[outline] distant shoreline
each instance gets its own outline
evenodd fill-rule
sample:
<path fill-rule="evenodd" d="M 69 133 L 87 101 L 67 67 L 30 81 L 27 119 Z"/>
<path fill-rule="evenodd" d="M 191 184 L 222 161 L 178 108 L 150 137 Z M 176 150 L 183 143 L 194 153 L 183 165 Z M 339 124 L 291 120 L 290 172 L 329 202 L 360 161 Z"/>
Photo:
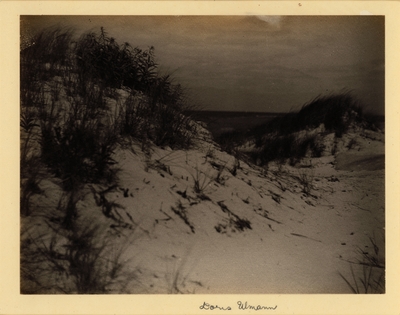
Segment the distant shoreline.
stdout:
<path fill-rule="evenodd" d="M 202 116 L 206 116 L 210 115 L 215 116 L 222 116 L 226 117 L 227 116 L 229 117 L 234 116 L 252 116 L 256 115 L 267 116 L 282 116 L 288 113 L 283 112 L 261 112 L 241 111 L 234 111 L 204 110 L 189 110 L 185 113 L 198 115 Z"/>
<path fill-rule="evenodd" d="M 222 134 L 227 132 L 240 131 L 245 131 L 258 125 L 267 123 L 276 117 L 285 115 L 286 113 L 257 112 L 256 112 L 223 111 L 186 111 L 193 119 L 197 121 L 201 121 L 207 124 L 207 129 L 212 133 L 215 138 Z"/>
<path fill-rule="evenodd" d="M 289 113 L 261 112 L 221 111 L 203 110 L 192 110 L 184 112 L 194 118 L 194 120 L 201 121 L 207 124 L 207 129 L 216 137 L 226 132 L 241 131 L 247 130 L 259 125 L 267 123 L 276 117 L 283 116 Z M 385 128 L 385 115 L 365 114 L 365 117 L 383 131 Z"/>

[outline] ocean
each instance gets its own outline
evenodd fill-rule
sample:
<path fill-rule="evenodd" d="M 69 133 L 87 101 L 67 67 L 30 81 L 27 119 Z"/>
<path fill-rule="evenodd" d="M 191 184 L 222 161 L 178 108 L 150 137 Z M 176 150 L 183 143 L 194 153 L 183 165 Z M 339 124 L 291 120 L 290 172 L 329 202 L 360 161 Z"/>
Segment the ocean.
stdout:
<path fill-rule="evenodd" d="M 245 131 L 251 128 L 262 124 L 267 123 L 275 117 L 285 115 L 282 113 L 256 112 L 241 112 L 219 111 L 192 111 L 188 112 L 193 118 L 194 120 L 201 121 L 206 123 L 209 131 L 216 137 L 226 132 L 230 132 L 236 130 Z"/>
<path fill-rule="evenodd" d="M 255 112 L 245 112 L 223 111 L 188 111 L 187 113 L 195 120 L 204 122 L 207 124 L 207 128 L 213 135 L 215 137 L 227 132 L 231 132 L 236 130 L 241 131 L 245 131 L 262 124 L 266 124 L 276 117 L 284 115 L 288 113 Z M 366 119 L 372 122 L 377 127 L 384 132 L 385 129 L 385 118 L 381 115 L 366 115 Z"/>

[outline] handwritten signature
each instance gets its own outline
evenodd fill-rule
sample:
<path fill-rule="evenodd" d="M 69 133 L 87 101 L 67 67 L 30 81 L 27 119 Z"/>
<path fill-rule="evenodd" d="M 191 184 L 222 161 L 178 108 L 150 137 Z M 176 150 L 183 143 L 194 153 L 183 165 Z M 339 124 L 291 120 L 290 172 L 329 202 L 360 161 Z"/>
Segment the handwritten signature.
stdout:
<path fill-rule="evenodd" d="M 272 306 L 254 305 L 248 304 L 247 300 L 243 303 L 242 301 L 237 301 L 237 306 L 239 310 L 256 310 L 254 311 L 263 310 L 276 310 L 278 305 Z M 199 308 L 203 310 L 221 310 L 228 311 L 232 310 L 232 306 L 222 306 L 215 304 L 215 305 L 207 303 L 208 302 L 203 302 L 203 303 Z"/>

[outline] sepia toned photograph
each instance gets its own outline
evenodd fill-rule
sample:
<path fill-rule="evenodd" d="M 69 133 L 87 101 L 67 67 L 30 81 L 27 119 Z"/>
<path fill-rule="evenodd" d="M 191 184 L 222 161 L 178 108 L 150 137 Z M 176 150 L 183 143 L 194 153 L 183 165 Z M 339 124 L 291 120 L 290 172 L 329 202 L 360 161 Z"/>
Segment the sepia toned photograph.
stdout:
<path fill-rule="evenodd" d="M 66 15 L 20 15 L 19 83 L 20 103 L 20 295 L 67 294 L 191 294 L 386 294 L 385 115 L 385 16 L 379 15 L 195 15 L 128 15 L 124 16 Z M 274 310 L 275 304 L 249 304 L 243 300 L 238 309 Z M 204 310 L 225 310 L 226 306 L 206 302 L 195 307 Z"/>

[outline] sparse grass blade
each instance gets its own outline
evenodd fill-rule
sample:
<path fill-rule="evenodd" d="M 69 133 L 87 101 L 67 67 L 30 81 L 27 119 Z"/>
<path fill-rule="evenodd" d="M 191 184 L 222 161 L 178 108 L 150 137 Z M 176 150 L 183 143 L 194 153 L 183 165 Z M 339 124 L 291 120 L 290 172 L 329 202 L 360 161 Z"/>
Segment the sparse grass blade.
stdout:
<path fill-rule="evenodd" d="M 350 266 L 352 277 L 353 284 L 350 281 L 340 273 L 339 274 L 353 292 L 358 294 L 363 293 L 365 294 L 370 293 L 385 293 L 385 276 L 384 263 L 379 261 L 378 255 L 379 249 L 374 235 L 374 238 L 369 238 L 371 242 L 374 246 L 374 254 L 370 254 L 359 249 L 364 260 L 360 260 L 356 263 L 358 266 L 362 266 L 362 276 L 357 279 L 350 261 Z M 363 287 L 359 288 L 358 282 L 360 282 Z M 381 271 L 378 275 L 373 271 Z M 363 292 L 360 291 L 362 288 Z"/>
<path fill-rule="evenodd" d="M 340 277 L 344 280 L 354 294 L 357 294 L 358 292 L 349 281 L 348 279 L 339 272 Z"/>

